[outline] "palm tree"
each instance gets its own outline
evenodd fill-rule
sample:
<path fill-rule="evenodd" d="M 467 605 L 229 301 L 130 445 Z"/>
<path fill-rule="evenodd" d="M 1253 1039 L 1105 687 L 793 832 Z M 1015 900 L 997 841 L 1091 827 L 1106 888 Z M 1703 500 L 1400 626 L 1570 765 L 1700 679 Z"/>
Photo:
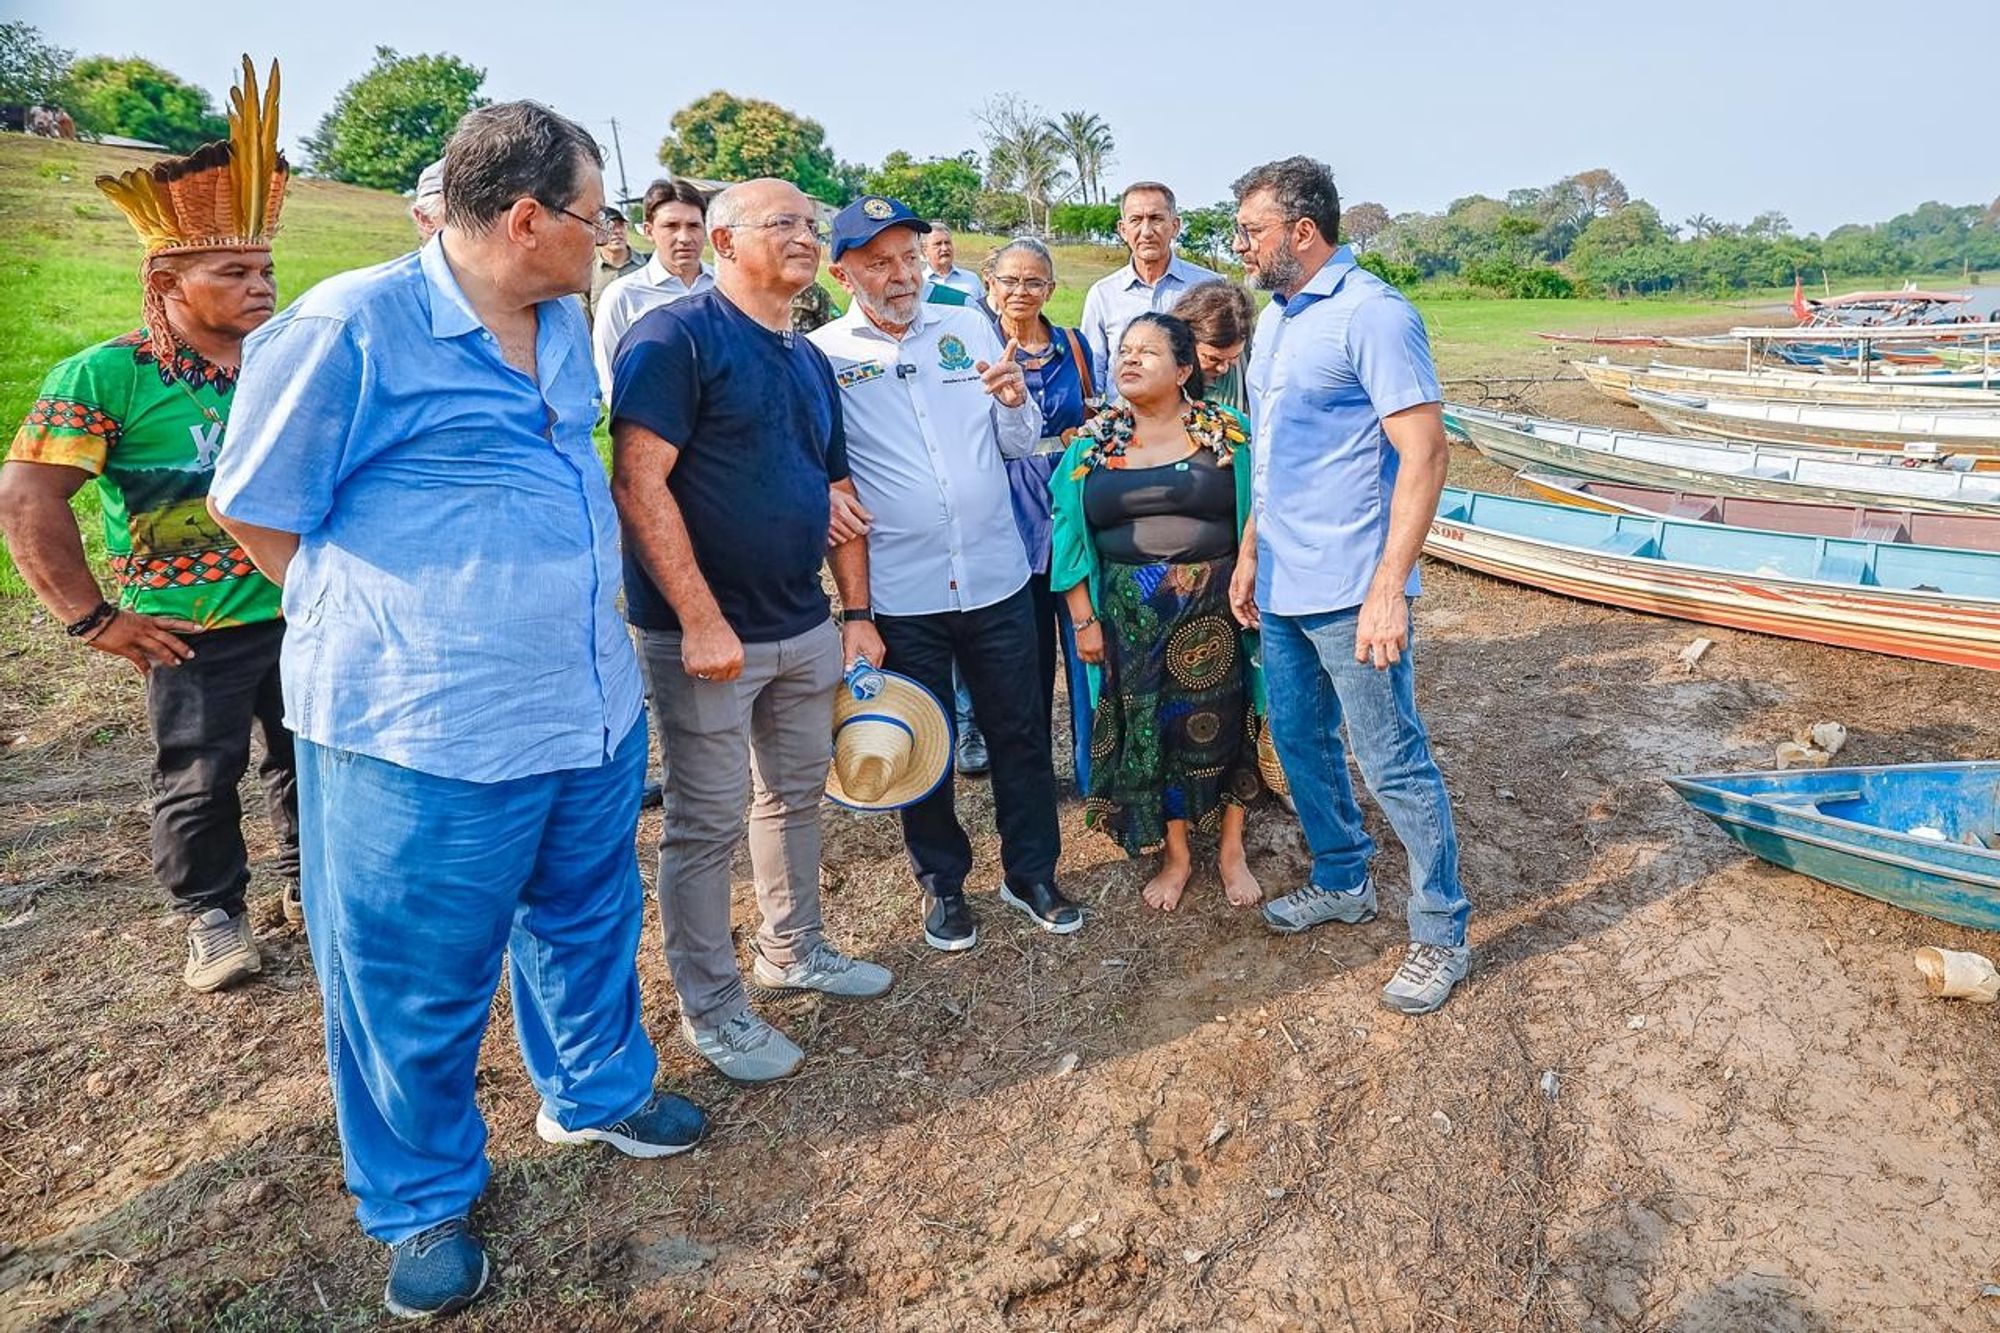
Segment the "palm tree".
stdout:
<path fill-rule="evenodd" d="M 1686 219 L 1685 224 L 1695 239 L 1702 239 L 1716 235 L 1720 228 L 1719 220 L 1703 212 Z"/>
<path fill-rule="evenodd" d="M 1026 205 L 1029 228 L 1046 230 L 1051 201 L 1062 193 L 1069 182 L 1063 140 L 1040 111 L 1013 97 L 995 97 L 976 114 L 986 137 L 988 181 L 990 189 L 1018 191 Z"/>
<path fill-rule="evenodd" d="M 1110 161 L 1116 143 L 1109 127 L 1098 114 L 1072 110 L 1065 112 L 1048 122 L 1048 128 L 1059 138 L 1063 150 L 1075 167 L 1074 182 L 1080 190 L 1082 202 L 1103 202 L 1101 179 L 1103 169 Z"/>

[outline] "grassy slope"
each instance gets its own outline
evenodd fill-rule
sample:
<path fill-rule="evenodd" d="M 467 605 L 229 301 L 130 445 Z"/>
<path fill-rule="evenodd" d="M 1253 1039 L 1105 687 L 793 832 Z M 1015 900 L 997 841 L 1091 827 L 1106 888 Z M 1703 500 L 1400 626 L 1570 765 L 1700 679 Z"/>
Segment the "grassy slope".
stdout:
<path fill-rule="evenodd" d="M 97 173 L 122 171 L 152 160 L 148 154 L 0 135 L 0 211 L 12 224 L 0 232 L 0 310 L 10 334 L 0 348 L 0 418 L 9 433 L 26 411 L 47 368 L 65 355 L 136 325 L 138 247 L 126 222 L 90 183 Z M 296 181 L 276 248 L 279 283 L 287 300 L 330 274 L 378 262 L 406 251 L 413 238 L 403 201 L 394 195 L 313 181 Z M 1609 330 L 1715 315 L 1719 307 L 1699 302 L 1420 300 L 1446 366 L 1469 354 L 1524 341 L 1534 329 Z M 1124 260 L 1121 251 L 1096 245 L 1057 248 L 1058 288 L 1048 310 L 1058 322 L 1076 322 L 1088 284 Z M 93 556 L 102 548 L 95 488 L 86 488 L 77 501 Z M 965 234 L 960 261 L 973 268 L 998 239 Z M 27 594 L 10 560 L 0 554 L 0 598 Z"/>

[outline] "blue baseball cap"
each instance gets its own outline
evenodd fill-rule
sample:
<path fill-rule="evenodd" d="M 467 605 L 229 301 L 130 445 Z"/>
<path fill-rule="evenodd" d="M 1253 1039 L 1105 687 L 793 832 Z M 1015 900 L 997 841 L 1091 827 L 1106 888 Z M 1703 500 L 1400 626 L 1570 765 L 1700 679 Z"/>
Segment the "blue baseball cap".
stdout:
<path fill-rule="evenodd" d="M 830 244 L 830 262 L 837 262 L 847 250 L 866 245 L 884 230 L 896 226 L 908 227 L 919 233 L 929 233 L 931 226 L 898 200 L 878 195 L 866 195 L 841 210 L 833 219 Z"/>

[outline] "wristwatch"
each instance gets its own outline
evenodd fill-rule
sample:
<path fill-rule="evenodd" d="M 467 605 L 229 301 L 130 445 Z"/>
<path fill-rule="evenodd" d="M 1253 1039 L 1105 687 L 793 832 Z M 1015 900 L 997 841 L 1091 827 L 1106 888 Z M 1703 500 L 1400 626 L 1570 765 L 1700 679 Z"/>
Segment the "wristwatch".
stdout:
<path fill-rule="evenodd" d="M 840 619 L 843 624 L 858 622 L 874 622 L 874 615 L 871 607 L 863 606 L 861 607 L 843 608 L 840 613 Z"/>

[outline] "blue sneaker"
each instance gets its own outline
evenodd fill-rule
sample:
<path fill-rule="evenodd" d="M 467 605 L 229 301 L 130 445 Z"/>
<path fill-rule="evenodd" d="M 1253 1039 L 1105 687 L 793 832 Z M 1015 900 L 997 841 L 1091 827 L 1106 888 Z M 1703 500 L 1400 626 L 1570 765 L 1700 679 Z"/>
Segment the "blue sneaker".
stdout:
<path fill-rule="evenodd" d="M 465 1218 L 455 1218 L 427 1229 L 391 1246 L 391 1269 L 383 1300 L 388 1310 L 396 1316 L 413 1319 L 449 1315 L 465 1308 L 483 1292 L 490 1277 L 490 1267 L 482 1245 L 469 1233 Z"/>
<path fill-rule="evenodd" d="M 639 1110 L 609 1126 L 566 1130 L 544 1109 L 538 1112 L 535 1130 L 544 1141 L 555 1144 L 604 1143 L 634 1158 L 658 1158 L 678 1154 L 695 1146 L 707 1130 L 706 1115 L 687 1098 L 661 1092 Z"/>

